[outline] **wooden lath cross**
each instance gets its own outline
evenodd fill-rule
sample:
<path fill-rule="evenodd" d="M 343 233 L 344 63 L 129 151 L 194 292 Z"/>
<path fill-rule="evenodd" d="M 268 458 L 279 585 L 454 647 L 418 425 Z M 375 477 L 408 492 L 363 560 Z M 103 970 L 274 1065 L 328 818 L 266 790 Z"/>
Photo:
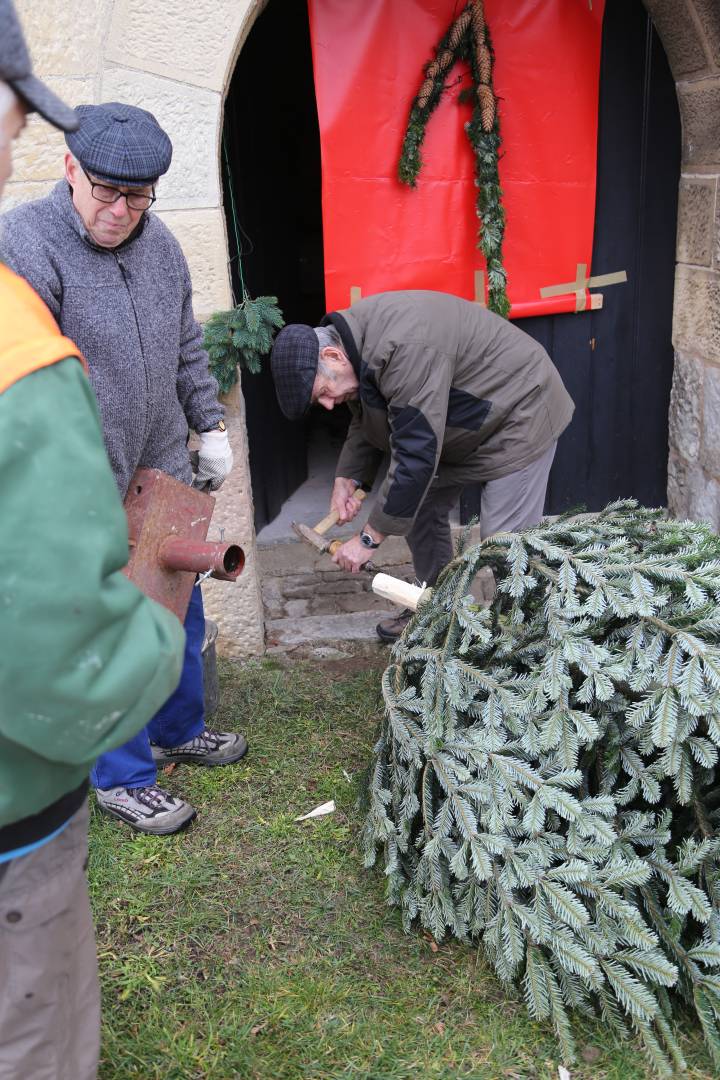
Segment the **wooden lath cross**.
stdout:
<path fill-rule="evenodd" d="M 576 298 L 575 312 L 585 311 L 587 307 L 587 296 L 586 291 L 590 288 L 622 283 L 627 281 L 627 271 L 620 271 L 608 274 L 587 277 L 587 264 L 577 264 L 576 281 L 540 288 L 540 295 L 543 299 L 555 296 L 565 295 L 575 291 Z M 590 297 L 590 305 L 591 309 L 602 307 L 602 295 L 595 294 Z M 595 303 L 596 297 L 599 299 L 599 303 Z"/>

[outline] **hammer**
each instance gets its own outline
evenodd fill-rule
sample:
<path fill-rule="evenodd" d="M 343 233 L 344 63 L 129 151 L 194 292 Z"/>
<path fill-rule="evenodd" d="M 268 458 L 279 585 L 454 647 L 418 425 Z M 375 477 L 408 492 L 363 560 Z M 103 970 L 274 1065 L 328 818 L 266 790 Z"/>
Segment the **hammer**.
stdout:
<path fill-rule="evenodd" d="M 333 555 L 345 541 L 340 539 L 328 540 L 324 534 L 337 523 L 340 514 L 334 509 L 313 528 L 297 522 L 292 522 L 292 527 L 298 537 L 311 545 L 319 552 Z M 354 494 L 354 498 L 361 502 L 366 496 L 366 492 L 358 488 Z M 372 567 L 369 563 L 364 567 L 372 572 Z"/>

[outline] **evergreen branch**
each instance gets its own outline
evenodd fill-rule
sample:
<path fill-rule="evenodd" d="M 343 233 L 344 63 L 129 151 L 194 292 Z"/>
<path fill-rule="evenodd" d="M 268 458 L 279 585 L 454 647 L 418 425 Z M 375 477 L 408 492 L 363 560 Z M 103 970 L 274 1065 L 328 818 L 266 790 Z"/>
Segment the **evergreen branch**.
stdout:
<path fill-rule="evenodd" d="M 254 300 L 245 295 L 241 303 L 229 311 L 214 313 L 205 324 L 203 332 L 203 344 L 208 353 L 210 370 L 217 380 L 220 391 L 226 394 L 237 381 L 239 368 L 255 374 L 261 370 L 263 357 L 269 353 L 276 330 L 285 324 L 275 297 L 259 297 Z"/>

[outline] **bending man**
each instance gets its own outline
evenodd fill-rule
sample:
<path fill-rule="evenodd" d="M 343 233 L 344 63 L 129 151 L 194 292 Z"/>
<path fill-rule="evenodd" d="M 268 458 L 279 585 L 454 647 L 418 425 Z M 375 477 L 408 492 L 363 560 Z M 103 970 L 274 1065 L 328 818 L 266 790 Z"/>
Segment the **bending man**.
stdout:
<path fill-rule="evenodd" d="M 401 291 L 377 294 L 326 316 L 320 328 L 294 324 L 283 329 L 275 340 L 271 363 L 280 408 L 289 419 L 299 420 L 314 403 L 328 409 L 347 401 L 353 417 L 338 463 L 331 501 L 341 523 L 352 520 L 361 508 L 354 489 L 372 484 L 384 454 L 389 454 L 389 467 L 364 529 L 341 546 L 333 558 L 344 570 L 358 572 L 388 535 L 406 535 L 418 580 L 432 584 L 452 556 L 449 514 L 466 484 L 482 484 L 481 527 L 483 536 L 530 527 L 542 516 L 549 473 L 559 436 L 571 420 L 574 405 L 546 351 L 520 329 L 476 304 L 445 294 L 427 291 Z M 378 626 L 379 637 L 390 642 L 399 636 L 412 613 L 407 612 Z"/>

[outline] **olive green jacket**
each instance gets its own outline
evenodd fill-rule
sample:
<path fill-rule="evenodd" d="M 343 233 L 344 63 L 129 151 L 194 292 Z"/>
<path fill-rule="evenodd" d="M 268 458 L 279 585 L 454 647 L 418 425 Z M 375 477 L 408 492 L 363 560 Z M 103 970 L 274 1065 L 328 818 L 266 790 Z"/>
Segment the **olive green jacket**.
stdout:
<path fill-rule="evenodd" d="M 359 401 L 350 403 L 354 415 L 335 475 L 367 482 L 373 479 L 381 452 L 390 452 L 390 467 L 369 518 L 369 524 L 384 534 L 406 534 L 435 475 L 449 483 L 485 482 L 505 476 L 535 461 L 556 441 L 571 419 L 575 407 L 545 349 L 517 327 L 476 304 L 445 294 L 426 291 L 399 291 L 374 295 L 324 319 L 338 329 L 359 380 Z"/>

